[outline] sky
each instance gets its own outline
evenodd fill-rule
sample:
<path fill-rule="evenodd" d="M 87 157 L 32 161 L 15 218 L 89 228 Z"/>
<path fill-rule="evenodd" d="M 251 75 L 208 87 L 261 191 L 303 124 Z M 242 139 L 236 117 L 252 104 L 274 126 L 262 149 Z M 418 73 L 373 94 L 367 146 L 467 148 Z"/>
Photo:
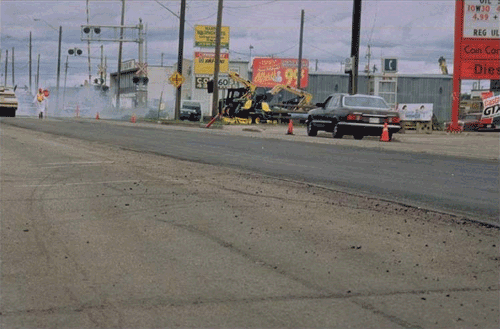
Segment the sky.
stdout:
<path fill-rule="evenodd" d="M 341 63 L 350 56 L 353 0 L 305 1 L 258 0 L 252 1 L 224 0 L 223 5 L 222 25 L 230 28 L 229 58 L 245 60 L 256 57 L 298 58 L 299 50 L 301 10 L 304 10 L 304 28 L 302 57 L 310 62 L 310 71 L 341 72 Z M 37 55 L 40 54 L 40 82 L 45 86 L 56 86 L 59 28 L 62 27 L 60 86 L 64 83 L 65 63 L 68 58 L 67 87 L 80 85 L 89 77 L 88 54 L 88 43 L 81 40 L 81 26 L 88 22 L 93 25 L 120 25 L 122 0 L 54 0 L 38 1 L 16 0 L 0 0 L 0 68 L 2 85 L 4 81 L 6 49 L 9 53 L 8 85 L 12 83 L 11 68 L 13 46 L 15 55 L 15 83 L 20 86 L 27 85 L 29 80 L 29 34 L 32 33 L 32 67 L 33 83 L 37 65 Z M 370 49 L 370 68 L 375 64 L 380 71 L 382 57 L 398 58 L 400 74 L 441 74 L 437 60 L 442 56 L 446 59 L 449 72 L 453 73 L 453 52 L 455 0 L 362 0 L 360 40 L 360 71 L 368 64 L 368 49 Z M 147 65 L 160 65 L 162 56 L 164 65 L 172 65 L 177 62 L 178 52 L 180 1 L 150 0 L 125 0 L 125 25 L 137 25 L 140 18 L 147 27 Z M 209 51 L 209 49 L 194 47 L 194 25 L 216 25 L 218 0 L 199 1 L 187 0 L 184 48 L 184 58 L 193 59 L 195 51 Z M 117 72 L 118 42 L 90 42 L 90 56 L 92 80 L 96 77 L 101 54 L 102 44 L 107 61 L 108 72 Z M 124 43 L 122 60 L 137 59 L 138 50 L 137 43 Z M 83 50 L 82 56 L 68 56 L 68 49 L 79 48 Z M 468 81 L 463 84 L 462 91 L 466 92 L 476 82 Z M 489 82 L 482 81 L 481 86 L 489 86 Z"/>

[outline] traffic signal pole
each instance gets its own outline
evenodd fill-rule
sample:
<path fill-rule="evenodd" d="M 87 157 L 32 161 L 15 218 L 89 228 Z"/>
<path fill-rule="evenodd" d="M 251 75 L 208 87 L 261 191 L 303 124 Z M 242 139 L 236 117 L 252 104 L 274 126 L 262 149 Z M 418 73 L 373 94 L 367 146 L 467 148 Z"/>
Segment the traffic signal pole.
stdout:
<path fill-rule="evenodd" d="M 120 109 L 120 91 L 121 69 L 122 55 L 122 51 L 123 41 L 122 43 L 123 35 L 124 16 L 125 14 L 125 0 L 122 0 L 121 24 L 120 33 L 119 49 L 118 60 L 117 84 L 116 103 L 116 107 L 119 111 Z"/>
<path fill-rule="evenodd" d="M 353 12 L 352 27 L 351 53 L 351 58 L 353 59 L 352 66 L 352 70 L 349 74 L 349 94 L 356 94 L 357 92 L 358 69 L 359 61 L 359 49 L 360 35 L 361 13 L 361 6 L 362 0 L 354 0 Z"/>

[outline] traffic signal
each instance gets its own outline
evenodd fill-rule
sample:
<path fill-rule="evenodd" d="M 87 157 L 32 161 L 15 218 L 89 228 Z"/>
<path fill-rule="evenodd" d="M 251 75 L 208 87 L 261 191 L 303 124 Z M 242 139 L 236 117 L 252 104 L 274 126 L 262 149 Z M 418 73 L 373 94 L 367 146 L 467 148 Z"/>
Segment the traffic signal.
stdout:
<path fill-rule="evenodd" d="M 142 77 L 134 76 L 133 79 L 133 83 L 136 84 L 143 83 L 141 84 L 147 85 L 149 81 L 149 78 L 147 77 Z"/>
<path fill-rule="evenodd" d="M 81 49 L 77 48 L 71 48 L 73 49 L 69 49 L 68 52 L 69 55 L 81 55 L 83 53 Z"/>
<path fill-rule="evenodd" d="M 90 33 L 92 28 L 93 28 L 95 34 L 100 34 L 101 30 L 101 28 L 99 27 L 84 26 L 83 28 L 83 32 L 86 34 L 89 34 Z"/>
<path fill-rule="evenodd" d="M 214 82 L 213 80 L 209 80 L 207 83 L 207 92 L 209 93 L 213 93 L 214 87 Z"/>

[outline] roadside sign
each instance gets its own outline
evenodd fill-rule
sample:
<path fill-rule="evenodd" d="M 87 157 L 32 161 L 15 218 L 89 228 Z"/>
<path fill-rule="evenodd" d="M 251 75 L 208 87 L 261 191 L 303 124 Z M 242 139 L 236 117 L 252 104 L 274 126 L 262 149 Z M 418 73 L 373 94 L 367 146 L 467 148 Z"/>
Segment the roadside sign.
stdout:
<path fill-rule="evenodd" d="M 184 78 L 180 73 L 176 71 L 169 77 L 169 82 L 177 88 L 184 83 L 185 79 Z"/>
<path fill-rule="evenodd" d="M 215 60 L 215 53 L 209 52 L 195 52 L 194 57 L 195 57 L 194 66 L 194 70 L 195 74 L 207 74 L 212 75 L 214 74 Z M 227 73 L 229 68 L 229 53 L 220 53 L 219 63 L 219 73 Z"/>
<path fill-rule="evenodd" d="M 195 25 L 195 47 L 202 47 L 215 48 L 216 30 L 216 26 L 199 25 Z M 221 48 L 229 48 L 229 26 L 221 26 L 220 45 Z"/>
<path fill-rule="evenodd" d="M 352 71 L 353 59 L 351 56 L 350 58 L 346 58 L 345 63 L 345 67 L 344 72 L 347 73 Z"/>
<path fill-rule="evenodd" d="M 495 96 L 485 99 L 483 99 L 483 103 L 484 107 L 482 114 L 482 119 L 492 118 L 500 116 L 500 96 Z"/>
<path fill-rule="evenodd" d="M 218 89 L 238 88 L 238 83 L 233 80 L 227 75 L 222 74 L 224 75 L 219 75 L 218 80 Z M 195 78 L 195 88 L 198 89 L 207 89 L 207 87 L 208 81 L 213 80 L 213 75 L 204 75 L 198 76 L 198 74 Z"/>
<path fill-rule="evenodd" d="M 500 52 L 500 0 L 455 0 L 455 28 L 454 45 L 453 86 L 452 123 L 449 127 L 449 130 L 456 131 L 460 131 L 458 124 L 458 118 L 460 103 L 461 79 L 472 79 L 477 80 L 484 79 L 491 80 L 500 79 L 500 61 L 498 60 Z"/>
<path fill-rule="evenodd" d="M 464 21 L 463 38 L 478 38 L 482 39 L 495 38 L 499 38 L 500 36 L 499 32 L 500 28 L 500 2 L 497 0 L 465 0 L 464 3 L 465 6 L 464 11 Z M 498 52 L 497 57 L 498 59 Z"/>
<path fill-rule="evenodd" d="M 397 66 L 398 62 L 399 61 L 395 58 L 383 58 L 382 61 L 382 71 L 386 73 L 396 73 L 398 70 Z"/>

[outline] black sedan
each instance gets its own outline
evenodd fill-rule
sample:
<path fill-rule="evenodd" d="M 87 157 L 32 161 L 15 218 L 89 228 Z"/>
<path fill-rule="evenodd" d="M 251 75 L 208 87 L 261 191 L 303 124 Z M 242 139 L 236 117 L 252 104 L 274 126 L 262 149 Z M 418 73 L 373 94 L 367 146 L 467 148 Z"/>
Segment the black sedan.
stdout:
<path fill-rule="evenodd" d="M 334 138 L 341 138 L 345 135 L 352 135 L 356 139 L 361 139 L 365 136 L 381 136 L 384 124 L 388 124 L 389 139 L 391 139 L 393 133 L 397 132 L 401 129 L 399 114 L 393 110 L 391 110 L 383 98 L 378 96 L 357 94 L 356 95 L 342 94 L 332 94 L 322 103 L 315 104 L 319 107 L 308 112 L 307 125 L 307 135 L 316 137 L 318 130 L 322 130 L 332 132 Z"/>

